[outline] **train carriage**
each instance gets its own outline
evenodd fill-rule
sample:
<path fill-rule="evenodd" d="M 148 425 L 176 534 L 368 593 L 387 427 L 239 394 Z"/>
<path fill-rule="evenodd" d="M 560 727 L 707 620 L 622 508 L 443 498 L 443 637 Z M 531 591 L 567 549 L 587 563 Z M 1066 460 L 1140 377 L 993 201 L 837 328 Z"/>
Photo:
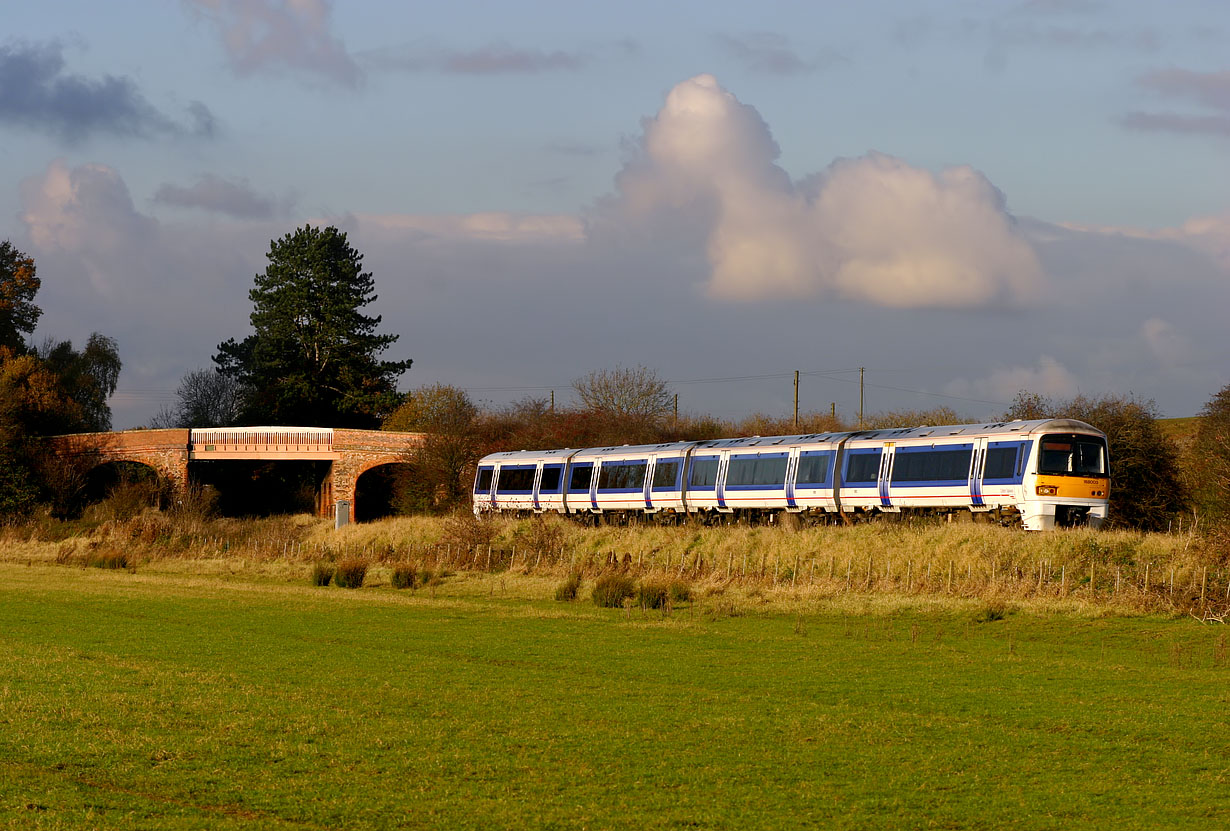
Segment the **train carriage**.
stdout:
<path fill-rule="evenodd" d="M 1099 526 L 1107 515 L 1109 472 L 1105 435 L 1083 422 L 1065 419 L 1038 420 L 611 447 L 492 454 L 480 461 L 474 487 L 474 511 L 545 512 L 628 515 L 643 514 L 762 517 L 794 512 L 820 519 L 907 513 L 988 515 L 1004 523 L 1018 523 L 1031 530 L 1082 524 Z"/>

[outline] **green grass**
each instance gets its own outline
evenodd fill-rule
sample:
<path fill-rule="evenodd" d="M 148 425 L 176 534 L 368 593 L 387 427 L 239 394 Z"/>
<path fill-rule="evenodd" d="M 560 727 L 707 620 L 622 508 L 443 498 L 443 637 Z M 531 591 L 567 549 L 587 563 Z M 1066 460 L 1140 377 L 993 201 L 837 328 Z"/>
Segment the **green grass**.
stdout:
<path fill-rule="evenodd" d="M 882 613 L 849 614 L 841 599 L 816 603 L 804 612 L 724 614 L 722 597 L 700 597 L 671 613 L 556 604 L 545 581 L 541 601 L 507 597 L 502 576 L 452 576 L 430 594 L 371 587 L 350 591 L 287 582 L 177 574 L 146 567 L 133 573 L 0 563 L 0 826 L 14 828 L 903 828 L 1216 828 L 1230 823 L 1230 668 L 1226 668 L 1224 628 L 1182 619 L 1043 616 L 1008 610 L 996 621 L 983 604 L 885 605 Z"/>

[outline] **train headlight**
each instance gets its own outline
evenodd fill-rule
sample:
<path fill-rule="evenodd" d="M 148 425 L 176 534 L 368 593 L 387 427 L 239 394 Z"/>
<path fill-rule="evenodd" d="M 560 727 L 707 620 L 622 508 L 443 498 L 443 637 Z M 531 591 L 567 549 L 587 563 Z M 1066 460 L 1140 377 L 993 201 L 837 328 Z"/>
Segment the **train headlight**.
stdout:
<path fill-rule="evenodd" d="M 1038 485 L 1036 488 L 1036 494 L 1039 496 L 1056 496 L 1058 493 L 1058 487 L 1054 485 Z"/>

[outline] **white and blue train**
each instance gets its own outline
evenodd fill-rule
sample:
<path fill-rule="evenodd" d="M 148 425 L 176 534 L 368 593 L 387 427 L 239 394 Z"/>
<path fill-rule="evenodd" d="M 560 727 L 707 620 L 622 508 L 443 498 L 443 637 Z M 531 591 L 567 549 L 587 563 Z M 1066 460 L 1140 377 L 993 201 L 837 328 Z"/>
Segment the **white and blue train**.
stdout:
<path fill-rule="evenodd" d="M 1106 435 L 1084 422 L 1067 419 L 1021 421 L 667 443 L 650 445 L 493 453 L 479 461 L 473 489 L 474 512 L 581 514 L 619 519 L 646 514 L 667 522 L 692 517 L 706 521 L 739 518 L 773 522 L 790 513 L 810 521 L 845 521 L 877 514 L 981 515 L 989 520 L 1036 530 L 1079 525 L 1100 526 L 1108 514 L 1109 462 Z"/>

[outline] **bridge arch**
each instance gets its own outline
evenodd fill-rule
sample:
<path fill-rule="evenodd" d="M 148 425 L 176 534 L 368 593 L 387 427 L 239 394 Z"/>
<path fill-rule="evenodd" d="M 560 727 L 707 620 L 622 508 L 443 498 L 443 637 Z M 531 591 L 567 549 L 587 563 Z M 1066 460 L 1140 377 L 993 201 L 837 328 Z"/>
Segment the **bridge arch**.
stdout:
<path fill-rule="evenodd" d="M 354 517 L 357 522 L 369 521 L 397 514 L 399 491 L 406 478 L 413 475 L 413 464 L 404 458 L 392 461 L 377 461 L 365 467 L 356 478 L 354 508 Z"/>
<path fill-rule="evenodd" d="M 423 433 L 280 426 L 233 428 L 142 430 L 65 435 L 46 439 L 55 455 L 87 464 L 94 459 L 99 464 L 114 461 L 131 461 L 146 464 L 159 473 L 177 492 L 187 491 L 189 461 L 258 460 L 316 460 L 329 462 L 329 470 L 321 487 L 317 513 L 333 517 L 337 503 L 349 504 L 349 520 L 353 522 L 358 478 L 367 470 L 386 464 L 406 462 L 424 440 Z"/>

